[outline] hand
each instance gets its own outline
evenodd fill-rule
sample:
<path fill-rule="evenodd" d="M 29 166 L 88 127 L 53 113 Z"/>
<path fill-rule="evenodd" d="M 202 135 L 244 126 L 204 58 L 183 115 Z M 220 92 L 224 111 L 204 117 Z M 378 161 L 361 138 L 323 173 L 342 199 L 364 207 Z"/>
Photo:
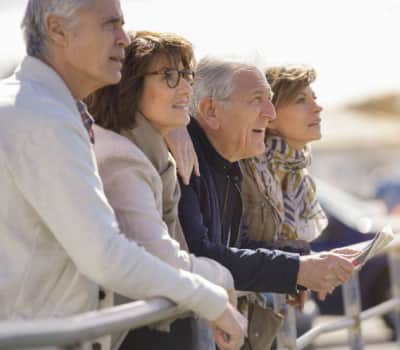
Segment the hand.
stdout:
<path fill-rule="evenodd" d="M 361 252 L 358 250 L 344 247 L 342 248 L 337 248 L 333 250 L 330 251 L 333 253 L 338 254 L 344 256 L 344 257 L 352 259 L 357 256 Z"/>
<path fill-rule="evenodd" d="M 233 306 L 228 303 L 227 307 L 221 316 L 215 321 L 211 323 L 211 324 L 214 329 L 214 338 L 217 345 L 220 350 L 239 350 L 244 342 L 244 337 L 247 336 L 247 321 Z"/>
<path fill-rule="evenodd" d="M 342 255 L 329 252 L 324 252 L 322 253 L 309 255 L 300 257 L 300 265 L 298 275 L 297 283 L 305 287 L 314 291 L 327 294 L 332 292 L 335 287 L 347 281 L 351 276 L 354 271 L 354 267 L 351 261 L 352 259 Z"/>
<path fill-rule="evenodd" d="M 300 291 L 297 293 L 292 295 L 288 295 L 287 302 L 287 304 L 299 309 L 301 311 L 303 311 L 305 302 L 308 298 L 308 291 Z"/>
<path fill-rule="evenodd" d="M 318 299 L 322 301 L 324 301 L 328 293 L 324 292 L 318 292 L 317 295 Z"/>
<path fill-rule="evenodd" d="M 165 140 L 176 162 L 178 174 L 179 174 L 184 184 L 188 186 L 190 179 L 193 171 L 196 176 L 200 175 L 198 159 L 195 151 L 193 145 L 192 141 L 185 126 L 181 128 L 175 129 L 170 132 L 165 136 Z"/>

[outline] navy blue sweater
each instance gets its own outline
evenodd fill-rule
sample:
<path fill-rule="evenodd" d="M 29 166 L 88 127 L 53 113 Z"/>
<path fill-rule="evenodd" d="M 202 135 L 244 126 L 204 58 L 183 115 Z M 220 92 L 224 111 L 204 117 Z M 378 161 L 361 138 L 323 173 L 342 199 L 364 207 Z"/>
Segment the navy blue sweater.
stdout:
<path fill-rule="evenodd" d="M 201 177 L 193 176 L 188 187 L 181 182 L 182 196 L 179 205 L 179 217 L 191 252 L 198 256 L 203 256 L 214 259 L 228 268 L 233 275 L 236 290 L 263 292 L 294 293 L 297 289 L 296 283 L 299 264 L 299 255 L 294 253 L 268 249 L 268 243 L 250 240 L 242 221 L 242 202 L 240 192 L 240 186 L 242 178 L 238 162 L 231 163 L 219 155 L 208 140 L 204 132 L 196 121 L 192 120 L 188 128 L 199 160 Z"/>

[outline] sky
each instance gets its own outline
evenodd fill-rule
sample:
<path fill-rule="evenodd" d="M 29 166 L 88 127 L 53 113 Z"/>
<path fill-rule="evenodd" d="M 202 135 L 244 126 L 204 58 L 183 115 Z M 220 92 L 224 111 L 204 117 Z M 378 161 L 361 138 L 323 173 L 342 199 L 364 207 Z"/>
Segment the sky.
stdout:
<path fill-rule="evenodd" d="M 198 59 L 207 54 L 226 54 L 246 57 L 264 65 L 287 64 L 307 64 L 316 68 L 318 75 L 314 88 L 321 103 L 329 107 L 390 91 L 400 91 L 400 51 L 398 47 L 400 28 L 400 1 L 396 0 L 250 0 L 243 1 L 220 0 L 121 0 L 126 19 L 126 30 L 145 29 L 178 33 L 193 42 Z M 0 67 L 23 56 L 23 44 L 19 28 L 26 0 L 0 0 Z"/>

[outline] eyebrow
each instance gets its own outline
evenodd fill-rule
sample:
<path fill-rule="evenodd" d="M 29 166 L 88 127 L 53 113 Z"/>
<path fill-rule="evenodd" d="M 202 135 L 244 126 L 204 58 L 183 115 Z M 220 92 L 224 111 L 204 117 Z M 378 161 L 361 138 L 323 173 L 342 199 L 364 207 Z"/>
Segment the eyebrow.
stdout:
<path fill-rule="evenodd" d="M 103 23 L 121 23 L 123 26 L 125 23 L 124 18 L 121 16 L 111 16 L 109 17 L 104 17 L 103 19 Z"/>
<path fill-rule="evenodd" d="M 272 95 L 272 89 L 266 87 L 264 88 L 257 88 L 251 91 L 250 90 L 250 95 L 253 96 L 258 95 L 262 95 L 266 93 L 269 95 Z"/>

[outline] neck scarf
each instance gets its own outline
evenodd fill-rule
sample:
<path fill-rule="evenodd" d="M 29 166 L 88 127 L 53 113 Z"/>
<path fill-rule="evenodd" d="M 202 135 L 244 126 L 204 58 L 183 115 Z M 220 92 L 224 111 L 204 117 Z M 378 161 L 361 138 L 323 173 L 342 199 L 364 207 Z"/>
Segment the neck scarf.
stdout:
<path fill-rule="evenodd" d="M 297 150 L 289 146 L 282 137 L 268 135 L 266 139 L 266 150 L 264 154 L 258 157 L 252 158 L 252 168 L 259 188 L 267 198 L 273 209 L 273 216 L 277 229 L 276 239 L 301 239 L 310 241 L 316 238 L 327 225 L 327 219 L 316 197 L 316 189 L 315 184 L 307 169 L 311 162 L 311 156 L 310 149 L 307 147 L 301 150 Z"/>

